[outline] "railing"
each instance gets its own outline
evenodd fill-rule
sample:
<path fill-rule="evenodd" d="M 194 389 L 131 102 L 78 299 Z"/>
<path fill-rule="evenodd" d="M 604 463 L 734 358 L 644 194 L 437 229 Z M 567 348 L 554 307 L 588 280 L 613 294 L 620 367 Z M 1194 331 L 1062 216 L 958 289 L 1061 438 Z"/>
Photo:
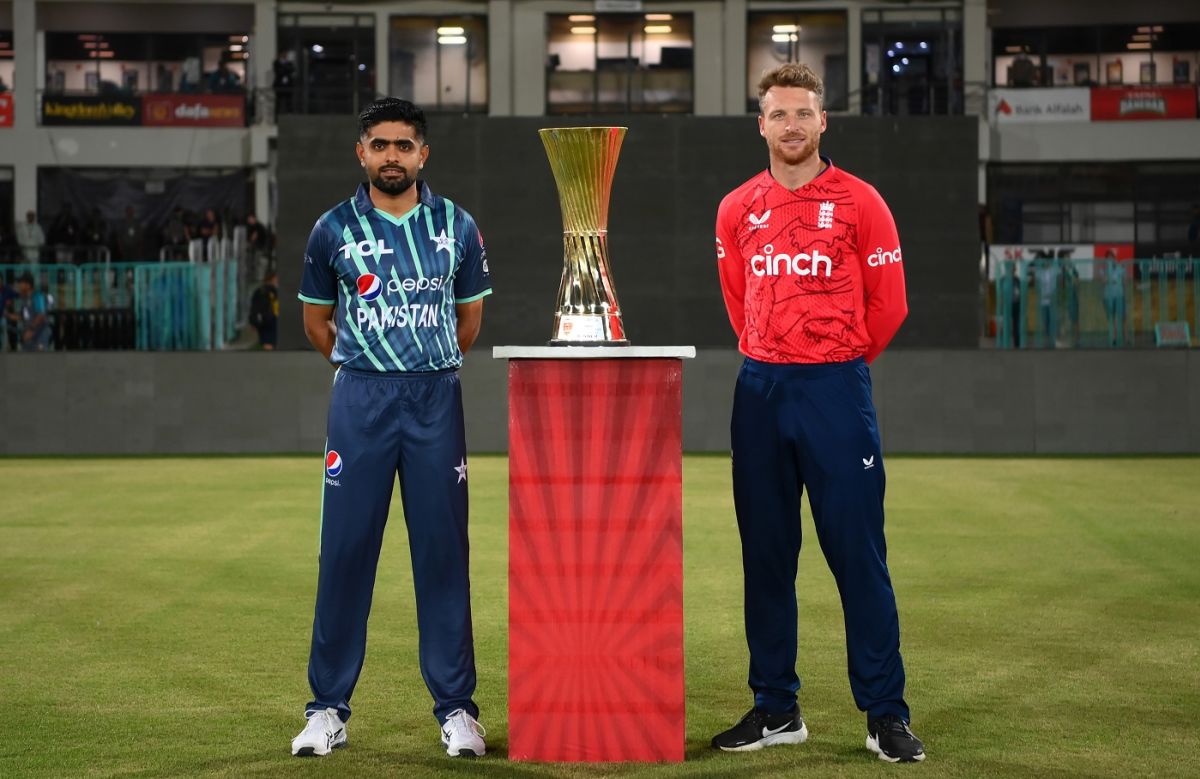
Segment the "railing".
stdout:
<path fill-rule="evenodd" d="M 997 348 L 1128 348 L 1200 345 L 1196 336 L 1200 328 L 1200 259 L 1098 260 L 1039 259 L 1035 260 L 1007 260 L 996 263 L 993 279 L 989 287 L 989 310 L 993 312 L 991 334 Z"/>
<path fill-rule="evenodd" d="M 239 299 L 238 264 L 234 258 L 204 263 L 87 263 L 80 265 L 8 265 L 0 267 L 0 272 L 9 286 L 26 271 L 33 275 L 35 288 L 46 294 L 56 323 L 75 321 L 72 313 L 88 312 L 91 316 L 104 312 L 132 313 L 136 335 L 131 346 L 139 350 L 219 350 L 237 336 Z M 51 348 L 69 348 L 80 339 L 69 342 L 57 327 Z"/>

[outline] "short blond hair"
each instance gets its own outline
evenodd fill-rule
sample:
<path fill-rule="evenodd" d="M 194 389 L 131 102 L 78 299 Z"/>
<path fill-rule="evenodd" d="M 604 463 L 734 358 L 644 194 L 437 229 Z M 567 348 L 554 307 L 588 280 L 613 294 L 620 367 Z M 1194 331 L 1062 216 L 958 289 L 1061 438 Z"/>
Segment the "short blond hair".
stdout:
<path fill-rule="evenodd" d="M 823 81 L 808 65 L 801 63 L 786 63 L 764 73 L 758 84 L 758 93 L 761 113 L 764 98 L 769 89 L 776 86 L 785 87 L 798 87 L 812 91 L 816 96 L 819 103 L 823 109 L 824 94 Z"/>

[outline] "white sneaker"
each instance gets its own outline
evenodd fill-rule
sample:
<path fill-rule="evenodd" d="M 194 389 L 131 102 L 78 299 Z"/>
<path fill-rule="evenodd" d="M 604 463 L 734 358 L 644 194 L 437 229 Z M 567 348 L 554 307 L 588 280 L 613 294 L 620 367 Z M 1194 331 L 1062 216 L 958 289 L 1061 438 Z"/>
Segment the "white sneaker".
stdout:
<path fill-rule="evenodd" d="M 327 708 L 311 714 L 303 731 L 292 740 L 292 755 L 297 756 L 323 756 L 329 754 L 332 750 L 346 746 L 347 742 L 346 724 L 341 720 L 336 709 Z"/>
<path fill-rule="evenodd" d="M 446 747 L 447 754 L 453 757 L 470 757 L 483 756 L 486 750 L 483 738 L 487 734 L 482 725 L 463 709 L 458 709 L 450 713 L 442 728 L 442 742 Z"/>

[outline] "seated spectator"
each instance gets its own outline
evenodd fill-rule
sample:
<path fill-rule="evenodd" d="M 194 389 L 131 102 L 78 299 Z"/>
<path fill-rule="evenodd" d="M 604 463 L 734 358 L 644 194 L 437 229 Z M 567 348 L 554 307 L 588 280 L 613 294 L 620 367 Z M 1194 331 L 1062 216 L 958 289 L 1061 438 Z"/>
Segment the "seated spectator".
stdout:
<path fill-rule="evenodd" d="M 215 210 L 211 208 L 205 210 L 204 215 L 199 224 L 196 233 L 197 236 L 205 241 L 206 245 L 208 240 L 215 237 L 220 238 L 219 222 Z"/>
<path fill-rule="evenodd" d="M 5 316 L 10 328 L 16 331 L 18 344 L 21 351 L 44 351 L 48 349 L 51 333 L 48 315 L 50 305 L 46 294 L 36 290 L 33 275 L 27 271 L 17 279 L 17 296 L 10 301 L 6 310 Z"/>
<path fill-rule="evenodd" d="M 106 247 L 109 242 L 109 230 L 107 222 L 98 207 L 92 207 L 83 231 L 83 243 L 90 247 Z M 98 256 L 93 259 L 100 259 Z"/>

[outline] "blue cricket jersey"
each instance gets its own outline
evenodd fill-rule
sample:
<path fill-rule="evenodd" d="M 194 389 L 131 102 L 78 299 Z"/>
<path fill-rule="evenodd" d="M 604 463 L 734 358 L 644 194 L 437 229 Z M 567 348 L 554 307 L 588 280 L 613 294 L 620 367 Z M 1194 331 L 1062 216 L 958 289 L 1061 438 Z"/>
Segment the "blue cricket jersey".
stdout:
<path fill-rule="evenodd" d="M 353 196 L 322 215 L 314 226 L 307 245 L 299 299 L 312 304 L 336 305 L 334 316 L 337 334 L 330 362 L 351 368 L 377 372 L 430 371 L 458 368 L 463 360 L 457 341 L 455 305 L 478 300 L 492 292 L 485 247 L 474 219 L 450 200 L 433 194 L 422 180 L 417 182 L 418 204 L 400 218 L 374 208 L 365 182 Z"/>

